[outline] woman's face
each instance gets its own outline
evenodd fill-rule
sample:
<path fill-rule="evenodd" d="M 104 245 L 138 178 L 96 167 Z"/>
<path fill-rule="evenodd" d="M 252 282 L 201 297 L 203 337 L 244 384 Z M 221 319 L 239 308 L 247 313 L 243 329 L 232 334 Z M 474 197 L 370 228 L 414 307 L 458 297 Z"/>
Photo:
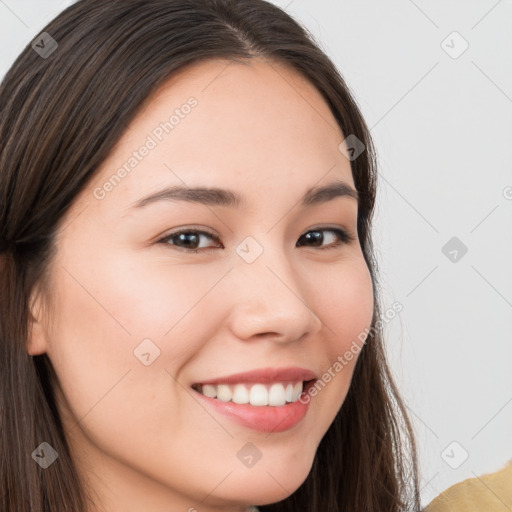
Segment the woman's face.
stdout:
<path fill-rule="evenodd" d="M 338 181 L 354 189 L 350 162 L 338 148 L 345 137 L 318 91 L 292 70 L 256 59 L 249 65 L 212 59 L 179 72 L 156 93 L 130 125 L 113 151 L 62 221 L 57 238 L 57 252 L 50 268 L 51 322 L 47 324 L 37 308 L 28 350 L 32 355 L 47 352 L 58 378 L 57 398 L 75 461 L 108 511 L 241 510 L 242 505 L 273 503 L 290 495 L 306 479 L 319 443 L 346 398 L 358 352 L 350 361 L 343 357 L 371 324 L 374 289 L 357 237 L 357 198 L 325 192 L 304 203 L 304 195 Z M 323 383 L 309 399 L 296 401 L 302 382 L 314 377 Z M 183 193 L 186 188 L 226 189 L 223 193 Z M 180 196 L 166 196 L 160 192 L 180 188 Z M 335 230 L 343 230 L 355 238 L 348 241 Z M 262 369 L 261 374 L 235 375 Z"/>

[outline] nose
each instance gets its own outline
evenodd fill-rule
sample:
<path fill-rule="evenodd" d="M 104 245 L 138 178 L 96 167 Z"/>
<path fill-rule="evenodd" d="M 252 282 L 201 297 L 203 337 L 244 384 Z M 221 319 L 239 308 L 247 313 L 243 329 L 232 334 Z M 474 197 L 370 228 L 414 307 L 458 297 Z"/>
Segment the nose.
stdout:
<path fill-rule="evenodd" d="M 252 263 L 239 262 L 231 273 L 228 286 L 230 297 L 229 305 L 230 312 L 227 324 L 235 337 L 244 340 L 259 339 L 263 338 L 282 343 L 292 342 L 300 339 L 307 335 L 313 335 L 321 329 L 322 321 L 307 301 L 313 297 L 304 291 L 316 284 L 306 281 L 307 276 L 299 275 L 294 271 L 284 255 L 271 255 L 266 252 Z"/>

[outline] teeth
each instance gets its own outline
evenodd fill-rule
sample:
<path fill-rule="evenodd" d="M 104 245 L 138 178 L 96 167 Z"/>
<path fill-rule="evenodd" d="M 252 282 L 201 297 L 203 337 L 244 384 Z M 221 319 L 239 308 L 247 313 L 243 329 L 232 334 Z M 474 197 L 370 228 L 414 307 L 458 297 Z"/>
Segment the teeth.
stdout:
<path fill-rule="evenodd" d="M 297 401 L 299 398 L 302 392 L 303 388 L 302 382 L 300 382 L 296 384 L 295 383 L 292 394 L 292 399 L 293 401 Z"/>
<path fill-rule="evenodd" d="M 270 389 L 268 395 L 268 405 L 275 406 L 280 406 L 285 405 L 286 401 L 285 396 L 285 387 L 281 384 L 273 384 Z"/>
<path fill-rule="evenodd" d="M 230 401 L 239 404 L 250 404 L 254 406 L 282 406 L 287 403 L 296 402 L 303 390 L 303 381 L 293 383 L 276 383 L 269 385 L 259 383 L 250 385 L 241 384 L 237 384 L 233 386 L 225 384 L 213 385 L 206 384 L 199 387 L 199 391 L 205 396 L 226 402 Z"/>
<path fill-rule="evenodd" d="M 202 388 L 202 392 L 205 396 L 209 397 L 214 398 L 217 396 L 217 391 L 216 386 L 210 385 L 203 385 Z"/>
<path fill-rule="evenodd" d="M 245 404 L 249 403 L 250 399 L 250 397 L 248 389 L 242 384 L 238 384 L 234 386 L 232 401 L 235 403 L 241 404 Z"/>
<path fill-rule="evenodd" d="M 232 397 L 232 393 L 230 387 L 227 385 L 219 385 L 217 388 L 217 399 L 221 400 L 222 401 L 230 401 Z"/>
<path fill-rule="evenodd" d="M 287 402 L 292 402 L 293 392 L 293 384 L 289 383 L 286 387 L 285 394 L 285 398 Z"/>
<path fill-rule="evenodd" d="M 254 406 L 264 406 L 268 405 L 268 392 L 266 387 L 262 384 L 256 384 L 251 387 L 249 395 L 250 395 L 250 404 Z"/>

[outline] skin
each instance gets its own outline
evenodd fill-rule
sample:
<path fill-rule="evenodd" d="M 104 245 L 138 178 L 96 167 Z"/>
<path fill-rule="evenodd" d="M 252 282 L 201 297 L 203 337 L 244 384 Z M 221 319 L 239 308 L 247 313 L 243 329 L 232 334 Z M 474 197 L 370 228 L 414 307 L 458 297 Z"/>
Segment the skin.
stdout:
<path fill-rule="evenodd" d="M 90 512 L 190 511 L 243 511 L 250 504 L 260 505 L 279 501 L 294 492 L 307 477 L 319 443 L 346 398 L 357 356 L 310 401 L 310 409 L 303 421 L 288 431 L 268 434 L 248 429 L 200 405 L 189 386 L 195 382 L 259 368 L 297 366 L 313 370 L 320 377 L 372 322 L 373 292 L 370 275 L 357 238 L 357 199 L 342 196 L 319 205 L 302 208 L 296 205 L 307 189 L 340 179 L 354 187 L 349 160 L 337 148 L 345 138 L 320 93 L 293 70 L 258 59 L 246 65 L 216 59 L 196 64 L 173 76 L 152 96 L 63 219 L 57 235 L 57 251 L 49 269 L 48 292 L 34 296 L 29 354 L 47 353 L 58 375 L 57 400 L 74 458 L 96 501 Z M 130 208 L 134 202 L 168 185 L 182 184 L 229 188 L 243 195 L 248 207 L 241 209 L 162 200 L 142 208 Z M 199 104 L 101 201 L 93 193 L 142 145 L 150 132 L 193 95 Z M 201 235 L 199 253 L 192 253 L 175 237 L 174 242 L 157 242 L 177 228 L 189 227 L 212 232 L 220 241 Z M 320 247 L 311 242 L 296 246 L 304 234 L 326 226 L 343 228 L 357 239 L 335 246 L 340 240 L 327 229 Z M 263 253 L 250 265 L 234 250 L 249 235 L 263 248 Z M 160 355 L 147 367 L 132 352 L 147 337 L 160 349 Z M 249 441 L 263 454 L 258 463 L 248 469 L 237 457 L 238 451 Z"/>

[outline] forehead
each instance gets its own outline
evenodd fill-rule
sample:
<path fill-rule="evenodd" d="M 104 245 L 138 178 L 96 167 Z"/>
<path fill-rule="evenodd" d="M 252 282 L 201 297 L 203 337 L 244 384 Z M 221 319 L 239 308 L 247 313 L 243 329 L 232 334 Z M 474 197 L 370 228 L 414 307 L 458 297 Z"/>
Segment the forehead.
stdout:
<path fill-rule="evenodd" d="M 314 86 L 295 70 L 272 61 L 257 59 L 244 63 L 215 59 L 191 65 L 174 75 L 149 98 L 101 167 L 94 182 L 95 187 L 104 185 L 121 167 L 125 169 L 109 188 L 109 202 L 111 207 L 118 201 L 126 206 L 165 185 L 222 186 L 237 190 L 251 202 L 251 195 L 270 200 L 273 188 L 282 188 L 297 197 L 324 178 L 335 177 L 353 185 L 350 163 L 337 148 L 344 137 L 326 102 Z M 134 152 L 141 153 L 144 146 L 148 147 L 143 156 L 134 157 Z M 106 209 L 107 203 L 102 201 L 101 207 Z"/>

